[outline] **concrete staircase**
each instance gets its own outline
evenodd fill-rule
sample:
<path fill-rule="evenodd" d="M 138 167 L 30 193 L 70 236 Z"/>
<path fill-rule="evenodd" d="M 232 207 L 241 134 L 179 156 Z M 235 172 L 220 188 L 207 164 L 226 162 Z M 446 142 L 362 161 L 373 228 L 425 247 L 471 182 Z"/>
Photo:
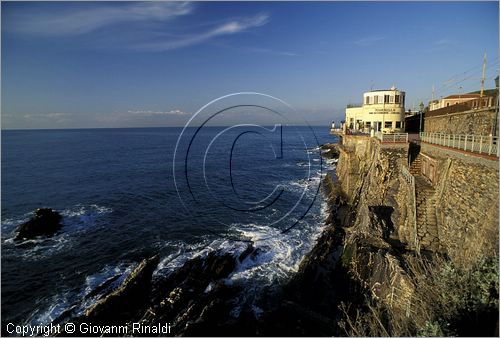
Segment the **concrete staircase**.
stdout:
<path fill-rule="evenodd" d="M 439 242 L 435 201 L 435 190 L 426 178 L 417 174 L 415 177 L 416 205 L 417 219 L 417 236 L 420 244 L 420 248 L 426 250 L 435 251 L 439 251 Z"/>

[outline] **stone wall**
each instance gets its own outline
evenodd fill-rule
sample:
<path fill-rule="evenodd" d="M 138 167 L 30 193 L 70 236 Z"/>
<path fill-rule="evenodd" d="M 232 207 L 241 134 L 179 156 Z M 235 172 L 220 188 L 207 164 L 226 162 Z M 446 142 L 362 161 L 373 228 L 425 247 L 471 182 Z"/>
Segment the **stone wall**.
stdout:
<path fill-rule="evenodd" d="M 425 116 L 425 125 L 424 132 L 438 132 L 450 134 L 463 134 L 490 135 L 493 130 L 493 126 L 496 120 L 496 109 L 483 109 L 481 110 L 470 110 L 466 112 L 453 113 L 435 116 Z"/>
<path fill-rule="evenodd" d="M 422 151 L 437 160 L 436 209 L 439 241 L 446 252 L 455 264 L 467 266 L 482 256 L 498 256 L 499 194 L 499 183 L 498 161 L 491 160 L 472 156 L 466 157 L 461 154 L 454 156 L 454 152 L 429 145 L 424 145 Z"/>

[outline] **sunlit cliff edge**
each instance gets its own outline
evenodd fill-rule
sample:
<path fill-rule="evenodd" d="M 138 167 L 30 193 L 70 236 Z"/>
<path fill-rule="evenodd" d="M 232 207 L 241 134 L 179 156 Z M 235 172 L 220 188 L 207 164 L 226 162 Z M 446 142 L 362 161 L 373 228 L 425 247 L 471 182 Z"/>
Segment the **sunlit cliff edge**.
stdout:
<path fill-rule="evenodd" d="M 342 265 L 347 279 L 346 290 L 351 296 L 338 297 L 340 311 L 335 334 L 380 336 L 435 335 L 498 335 L 498 159 L 474 156 L 424 143 L 387 144 L 366 136 L 345 135 L 336 147 L 340 154 L 335 177 L 327 177 L 325 183 L 329 188 L 329 197 L 337 226 L 343 234 L 343 252 L 337 263 Z M 433 166 L 430 180 L 424 173 L 428 174 L 429 164 Z"/>

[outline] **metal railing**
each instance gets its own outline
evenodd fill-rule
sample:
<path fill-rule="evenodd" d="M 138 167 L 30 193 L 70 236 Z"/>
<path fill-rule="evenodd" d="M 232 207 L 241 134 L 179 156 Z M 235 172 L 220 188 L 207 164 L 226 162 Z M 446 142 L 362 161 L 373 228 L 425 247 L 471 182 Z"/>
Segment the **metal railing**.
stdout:
<path fill-rule="evenodd" d="M 408 142 L 408 133 L 399 133 L 385 134 L 380 132 L 376 132 L 378 133 L 375 133 L 375 137 L 376 137 L 383 142 L 394 142 L 392 143 L 399 142 Z"/>
<path fill-rule="evenodd" d="M 491 136 L 463 134 L 448 134 L 440 133 L 420 132 L 420 139 L 425 142 L 467 151 L 483 154 L 494 155 L 498 157 L 500 154 L 500 148 L 498 144 L 499 140 L 498 136 Z"/>
<path fill-rule="evenodd" d="M 420 254 L 420 245 L 418 239 L 417 221 L 416 204 L 416 199 L 415 180 L 414 176 L 410 173 L 407 167 L 400 162 L 400 170 L 404 179 L 409 185 L 410 189 L 410 193 L 412 201 L 411 206 L 413 214 L 413 239 L 416 251 Z"/>

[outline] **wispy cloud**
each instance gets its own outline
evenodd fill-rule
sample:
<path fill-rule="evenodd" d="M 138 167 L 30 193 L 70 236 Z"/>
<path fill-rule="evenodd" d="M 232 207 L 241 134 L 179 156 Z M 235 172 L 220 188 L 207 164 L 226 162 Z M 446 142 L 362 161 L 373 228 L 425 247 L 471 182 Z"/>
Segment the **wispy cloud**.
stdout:
<path fill-rule="evenodd" d="M 88 46 L 111 49 L 119 48 L 131 49 L 139 51 L 163 51 L 181 48 L 205 42 L 218 37 L 232 35 L 265 25 L 269 20 L 269 14 L 262 13 L 236 18 L 228 18 L 211 24 L 200 22 L 198 26 L 178 20 L 183 17 L 195 14 L 195 4 L 187 2 L 154 2 L 134 3 L 96 4 L 64 6 L 49 12 L 46 8 L 29 11 L 22 11 L 10 13 L 2 27 L 8 31 L 33 37 L 58 38 L 70 37 L 82 39 L 80 46 Z"/>
<path fill-rule="evenodd" d="M 181 110 L 162 111 L 142 110 L 129 110 L 128 113 L 136 115 L 149 116 L 173 115 L 179 116 L 186 115 L 191 115 L 191 113 L 181 111 Z"/>
<path fill-rule="evenodd" d="M 67 113 L 48 113 L 46 114 L 26 114 L 25 113 L 24 118 L 29 119 L 59 119 L 64 117 L 68 117 L 72 115 L 73 114 Z"/>
<path fill-rule="evenodd" d="M 274 55 L 289 56 L 297 56 L 298 54 L 292 52 L 286 51 L 278 51 L 270 49 L 264 48 L 251 47 L 246 49 L 252 52 Z"/>
<path fill-rule="evenodd" d="M 193 7 L 190 3 L 182 2 L 148 2 L 144 3 L 139 3 L 123 4 L 112 6 L 98 6 L 94 8 L 76 8 L 62 12 L 60 11 L 40 13 L 31 12 L 19 13 L 12 19 L 15 24 L 11 26 L 12 30 L 22 33 L 40 36 L 69 36 L 80 35 L 92 32 L 105 27 L 121 23 L 161 21 L 162 22 L 184 15 L 191 13 Z"/>
<path fill-rule="evenodd" d="M 359 46 L 370 46 L 376 43 L 385 39 L 385 37 L 381 36 L 369 36 L 371 37 L 367 37 L 354 41 L 354 45 L 355 44 Z"/>
<path fill-rule="evenodd" d="M 262 13 L 255 16 L 233 20 L 219 25 L 208 30 L 191 34 L 181 37 L 169 37 L 152 42 L 137 44 L 135 47 L 139 49 L 143 49 L 157 51 L 175 49 L 201 43 L 220 36 L 235 34 L 245 31 L 251 28 L 259 27 L 265 25 L 269 19 L 269 14 Z"/>
<path fill-rule="evenodd" d="M 450 39 L 444 38 L 434 41 L 434 45 L 439 46 L 450 46 L 458 44 L 456 42 L 456 41 Z"/>
<path fill-rule="evenodd" d="M 55 123 L 60 124 L 69 121 L 73 118 L 73 114 L 69 113 L 48 113 L 44 114 L 27 114 L 23 115 L 24 119 L 29 120 L 36 123 L 49 124 L 51 125 Z"/>

